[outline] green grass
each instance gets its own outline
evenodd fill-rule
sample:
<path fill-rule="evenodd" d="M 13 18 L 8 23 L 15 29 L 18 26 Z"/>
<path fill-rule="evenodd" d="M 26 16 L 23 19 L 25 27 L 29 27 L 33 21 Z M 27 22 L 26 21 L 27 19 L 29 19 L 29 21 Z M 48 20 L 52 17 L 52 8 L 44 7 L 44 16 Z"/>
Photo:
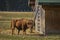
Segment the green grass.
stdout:
<path fill-rule="evenodd" d="M 0 38 L 0 40 L 2 39 L 3 40 L 60 40 L 60 35 L 58 36 L 59 35 L 55 35 L 45 36 L 28 36 L 24 35 L 26 36 L 22 35 L 2 35 L 1 33 Z"/>

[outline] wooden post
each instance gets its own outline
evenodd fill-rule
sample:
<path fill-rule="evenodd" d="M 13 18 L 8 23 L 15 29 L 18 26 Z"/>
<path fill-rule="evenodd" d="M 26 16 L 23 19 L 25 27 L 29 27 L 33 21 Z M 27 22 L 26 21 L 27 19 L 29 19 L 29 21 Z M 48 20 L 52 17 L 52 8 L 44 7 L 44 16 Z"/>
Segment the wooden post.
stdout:
<path fill-rule="evenodd" d="M 36 15 L 35 24 L 35 28 L 36 32 L 39 32 L 41 34 L 45 34 L 45 11 L 40 4 L 37 8 L 36 12 L 35 10 Z"/>

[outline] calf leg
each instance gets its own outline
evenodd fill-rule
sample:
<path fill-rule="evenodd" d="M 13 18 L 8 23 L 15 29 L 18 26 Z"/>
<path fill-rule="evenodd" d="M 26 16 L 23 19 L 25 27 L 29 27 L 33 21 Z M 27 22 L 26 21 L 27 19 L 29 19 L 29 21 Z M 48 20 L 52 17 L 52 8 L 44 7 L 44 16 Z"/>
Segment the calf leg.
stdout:
<path fill-rule="evenodd" d="M 30 33 L 33 33 L 33 27 L 30 27 Z"/>
<path fill-rule="evenodd" d="M 19 29 L 18 32 L 18 36 L 20 32 L 20 31 Z"/>
<path fill-rule="evenodd" d="M 24 36 L 26 33 L 26 28 L 24 26 L 23 31 Z"/>
<path fill-rule="evenodd" d="M 14 29 L 16 28 L 12 28 L 12 36 L 14 33 Z"/>
<path fill-rule="evenodd" d="M 23 29 L 23 34 L 25 35 L 26 34 L 26 30 L 24 31 Z"/>

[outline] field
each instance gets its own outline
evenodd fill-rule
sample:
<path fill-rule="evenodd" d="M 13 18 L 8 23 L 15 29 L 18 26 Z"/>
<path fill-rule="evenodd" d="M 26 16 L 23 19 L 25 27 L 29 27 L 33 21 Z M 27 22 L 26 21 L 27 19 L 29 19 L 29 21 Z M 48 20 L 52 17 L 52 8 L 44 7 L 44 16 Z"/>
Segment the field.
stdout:
<path fill-rule="evenodd" d="M 11 20 L 14 19 L 25 18 L 29 19 L 33 19 L 34 17 L 34 13 L 32 12 L 0 12 L 0 40 L 60 40 L 60 35 L 53 35 L 55 34 L 51 35 L 42 36 L 38 35 L 39 36 L 35 35 L 13 35 L 9 34 L 11 33 Z"/>
<path fill-rule="evenodd" d="M 60 35 L 55 35 L 43 36 L 37 36 L 25 35 L 9 35 L 3 34 L 5 35 L 1 34 L 0 35 L 0 40 L 60 40 Z"/>
<path fill-rule="evenodd" d="M 1 29 L 5 28 L 3 29 L 8 29 L 9 28 L 11 23 L 10 23 L 12 19 L 16 19 L 25 18 L 29 19 L 27 18 L 32 19 L 33 19 L 33 15 L 34 17 L 33 12 L 0 12 L 0 27 Z M 1 26 L 2 26 L 2 27 L 1 28 Z"/>

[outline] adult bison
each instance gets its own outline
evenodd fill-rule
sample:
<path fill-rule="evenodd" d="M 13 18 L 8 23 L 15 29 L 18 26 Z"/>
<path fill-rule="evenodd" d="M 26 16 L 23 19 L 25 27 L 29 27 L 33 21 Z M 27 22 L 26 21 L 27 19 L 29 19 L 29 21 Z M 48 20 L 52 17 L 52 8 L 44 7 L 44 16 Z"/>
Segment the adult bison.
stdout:
<path fill-rule="evenodd" d="M 14 29 L 17 28 L 18 30 L 18 36 L 21 29 L 22 31 L 23 29 L 23 34 L 26 34 L 26 29 L 28 28 L 32 29 L 31 30 L 32 33 L 33 25 L 33 20 L 22 19 L 18 19 L 18 20 L 13 19 L 11 22 L 12 34 L 14 33 Z"/>

